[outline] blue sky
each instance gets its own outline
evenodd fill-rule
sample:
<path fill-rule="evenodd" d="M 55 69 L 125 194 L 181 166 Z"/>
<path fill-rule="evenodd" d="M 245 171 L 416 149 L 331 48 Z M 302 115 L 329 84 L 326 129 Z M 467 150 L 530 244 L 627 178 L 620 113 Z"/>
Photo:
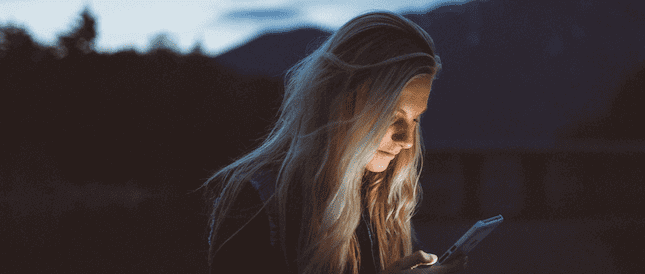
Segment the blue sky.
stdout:
<path fill-rule="evenodd" d="M 205 51 L 212 55 L 216 55 L 242 44 L 266 31 L 271 31 L 296 28 L 304 26 L 314 26 L 331 32 L 355 16 L 371 10 L 388 10 L 400 13 L 412 13 L 450 2 L 461 3 L 468 1 L 440 0 L 369 0 L 353 1 L 327 0 L 272 0 L 248 1 L 240 0 L 182 1 L 114 0 L 110 1 L 86 0 L 52 1 L 42 0 L 0 0 L 0 25 L 12 23 L 27 29 L 35 40 L 45 45 L 53 45 L 59 35 L 72 29 L 78 22 L 80 13 L 86 5 L 97 19 L 98 35 L 95 46 L 98 52 L 112 52 L 131 47 L 140 52 L 147 51 L 151 40 L 159 34 L 165 33 L 182 53 L 188 52 L 197 41 L 201 41 Z"/>

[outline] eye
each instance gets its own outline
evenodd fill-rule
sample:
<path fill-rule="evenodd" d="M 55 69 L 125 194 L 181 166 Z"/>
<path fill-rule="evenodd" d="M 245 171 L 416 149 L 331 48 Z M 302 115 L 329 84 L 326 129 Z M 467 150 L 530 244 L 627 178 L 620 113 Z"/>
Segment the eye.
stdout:
<path fill-rule="evenodd" d="M 399 123 L 405 122 L 403 121 L 406 119 L 402 118 L 398 117 L 400 118 L 396 118 L 394 122 L 390 125 L 400 124 Z M 421 120 L 417 119 L 412 120 L 417 124 L 420 122 L 420 121 Z"/>

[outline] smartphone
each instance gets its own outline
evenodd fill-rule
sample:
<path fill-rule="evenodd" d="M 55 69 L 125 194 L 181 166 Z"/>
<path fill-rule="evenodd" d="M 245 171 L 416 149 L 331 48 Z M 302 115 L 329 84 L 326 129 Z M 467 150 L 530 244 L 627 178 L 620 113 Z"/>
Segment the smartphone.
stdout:
<path fill-rule="evenodd" d="M 445 262 L 447 262 L 461 254 L 466 255 L 482 240 L 495 228 L 503 221 L 502 214 L 488 219 L 477 221 L 459 240 L 438 259 L 436 265 L 440 265 Z"/>
<path fill-rule="evenodd" d="M 466 255 L 483 239 L 495 228 L 503 221 L 502 214 L 488 219 L 478 221 L 450 248 L 441 256 L 435 264 L 431 265 L 426 265 L 422 264 L 417 267 L 422 268 L 427 268 L 436 265 L 440 265 L 443 263 L 448 262 L 461 254 Z"/>

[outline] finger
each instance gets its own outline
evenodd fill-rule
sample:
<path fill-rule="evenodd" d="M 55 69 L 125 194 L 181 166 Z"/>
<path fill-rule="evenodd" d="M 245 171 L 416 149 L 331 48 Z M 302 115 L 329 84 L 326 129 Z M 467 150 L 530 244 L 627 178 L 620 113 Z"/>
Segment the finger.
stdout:
<path fill-rule="evenodd" d="M 429 254 L 430 258 L 431 257 L 430 261 L 426 262 L 419 263 L 413 266 L 412 269 L 414 269 L 421 266 L 431 266 L 435 264 L 438 260 L 438 257 L 434 254 Z"/>
<path fill-rule="evenodd" d="M 416 266 L 420 264 L 432 263 L 434 259 L 435 263 L 436 261 L 436 255 L 427 253 L 421 250 L 419 250 L 408 256 L 402 259 L 401 268 L 402 269 L 409 269 Z"/>
<path fill-rule="evenodd" d="M 438 260 L 438 259 L 437 255 L 433 254 L 429 254 L 431 257 L 431 261 L 427 264 L 431 265 L 435 264 Z"/>

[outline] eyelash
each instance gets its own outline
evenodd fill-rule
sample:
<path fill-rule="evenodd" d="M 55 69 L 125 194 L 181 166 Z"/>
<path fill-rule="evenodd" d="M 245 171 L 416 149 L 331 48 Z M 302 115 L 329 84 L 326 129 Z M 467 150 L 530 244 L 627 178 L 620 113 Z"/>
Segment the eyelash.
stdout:
<path fill-rule="evenodd" d="M 418 124 L 420 122 L 419 119 L 414 119 L 413 121 Z M 398 120 L 393 123 L 397 123 L 400 119 L 396 119 Z"/>

